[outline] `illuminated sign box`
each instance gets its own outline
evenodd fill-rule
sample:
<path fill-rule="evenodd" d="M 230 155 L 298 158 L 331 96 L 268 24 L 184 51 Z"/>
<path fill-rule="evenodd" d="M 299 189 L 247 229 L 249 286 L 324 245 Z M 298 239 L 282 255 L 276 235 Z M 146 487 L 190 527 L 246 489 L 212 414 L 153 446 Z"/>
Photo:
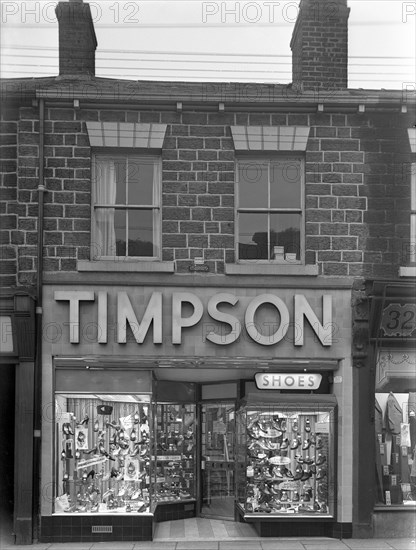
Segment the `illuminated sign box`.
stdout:
<path fill-rule="evenodd" d="M 258 389 L 263 390 L 317 390 L 321 384 L 322 374 L 310 373 L 256 373 L 255 378 L 256 385 Z"/>

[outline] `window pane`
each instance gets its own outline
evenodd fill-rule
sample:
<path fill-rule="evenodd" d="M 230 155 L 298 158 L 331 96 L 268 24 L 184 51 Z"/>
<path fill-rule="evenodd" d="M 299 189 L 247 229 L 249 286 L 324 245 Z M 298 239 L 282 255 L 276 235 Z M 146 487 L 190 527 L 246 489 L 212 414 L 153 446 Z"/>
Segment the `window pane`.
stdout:
<path fill-rule="evenodd" d="M 268 208 L 268 163 L 251 161 L 252 162 L 247 162 L 239 163 L 238 168 L 239 182 L 238 186 L 239 200 L 239 206 L 242 208 L 257 207 Z"/>
<path fill-rule="evenodd" d="M 126 157 L 120 157 L 115 159 L 114 164 L 115 164 L 116 182 L 116 204 L 127 204 L 126 201 Z"/>
<path fill-rule="evenodd" d="M 114 217 L 115 230 L 116 240 L 116 256 L 126 256 L 126 210 L 116 210 Z"/>
<path fill-rule="evenodd" d="M 149 256 L 151 257 L 155 255 L 154 250 L 153 214 L 153 210 L 128 210 L 128 225 L 129 229 L 128 254 L 130 256 Z"/>
<path fill-rule="evenodd" d="M 268 259 L 267 224 L 267 214 L 248 214 L 244 213 L 239 215 L 239 240 L 238 244 L 239 248 L 239 259 L 246 260 Z"/>
<path fill-rule="evenodd" d="M 291 261 L 300 260 L 300 231 L 302 218 L 300 214 L 270 214 L 270 239 L 271 259 Z M 277 250 L 273 247 L 279 247 Z"/>
<path fill-rule="evenodd" d="M 301 208 L 301 161 L 294 159 L 290 160 L 280 161 L 271 163 L 270 172 L 270 206 L 273 208 Z"/>
<path fill-rule="evenodd" d="M 128 162 L 128 201 L 129 205 L 149 205 L 153 204 L 153 189 L 154 169 L 155 169 L 153 161 L 146 161 L 136 158 L 131 158 Z"/>

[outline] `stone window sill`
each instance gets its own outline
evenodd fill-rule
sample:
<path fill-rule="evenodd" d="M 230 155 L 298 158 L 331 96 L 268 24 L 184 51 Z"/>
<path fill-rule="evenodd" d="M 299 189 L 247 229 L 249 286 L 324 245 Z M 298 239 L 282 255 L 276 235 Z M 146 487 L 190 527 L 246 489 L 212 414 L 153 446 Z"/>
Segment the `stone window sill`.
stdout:
<path fill-rule="evenodd" d="M 407 267 L 399 267 L 399 276 L 402 277 L 416 277 L 416 266 L 411 266 Z"/>
<path fill-rule="evenodd" d="M 174 273 L 174 262 L 148 261 L 133 261 L 120 259 L 120 260 L 113 259 L 115 260 L 101 260 L 95 261 L 79 260 L 77 264 L 77 270 L 81 272 L 117 272 L 158 273 Z"/>
<path fill-rule="evenodd" d="M 251 264 L 238 263 L 236 264 L 225 264 L 225 275 L 270 275 L 293 276 L 319 276 L 319 270 L 318 265 L 305 265 L 295 264 L 287 265 L 268 263 L 255 263 Z"/>

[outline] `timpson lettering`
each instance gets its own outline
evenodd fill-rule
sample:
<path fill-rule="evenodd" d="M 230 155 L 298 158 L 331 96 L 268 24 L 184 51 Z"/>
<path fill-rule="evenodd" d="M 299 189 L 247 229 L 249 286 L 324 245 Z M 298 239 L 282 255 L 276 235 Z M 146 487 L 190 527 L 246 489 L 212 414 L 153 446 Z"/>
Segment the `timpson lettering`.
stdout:
<path fill-rule="evenodd" d="M 234 309 L 241 300 L 232 293 L 217 293 L 210 298 L 206 306 L 207 313 L 216 324 L 206 325 L 205 339 L 217 345 L 228 345 L 236 341 L 240 337 L 243 326 L 252 340 L 261 345 L 268 346 L 277 344 L 286 336 L 289 330 L 293 330 L 293 345 L 298 346 L 304 345 L 306 319 L 322 346 L 331 346 L 333 329 L 332 318 L 332 295 L 322 295 L 322 319 L 320 320 L 303 294 L 294 294 L 293 318 L 291 319 L 288 307 L 283 300 L 274 294 L 262 294 L 251 299 L 246 307 L 243 320 L 230 313 L 224 312 L 220 308 L 230 306 Z M 137 344 L 142 344 L 145 340 L 152 324 L 153 344 L 162 344 L 163 340 L 162 320 L 166 311 L 163 304 L 164 300 L 161 292 L 152 292 L 140 321 L 127 292 L 121 291 L 116 293 L 117 332 L 116 341 L 120 344 L 127 344 L 127 329 L 129 325 Z M 54 300 L 69 303 L 70 343 L 79 344 L 79 316 L 82 302 L 97 302 L 98 325 L 97 342 L 105 345 L 108 340 L 108 293 L 104 291 L 54 291 Z M 173 292 L 171 298 L 171 344 L 181 345 L 182 341 L 182 333 L 184 329 L 196 326 L 202 320 L 205 306 L 199 297 L 189 292 Z M 273 325 L 267 336 L 260 331 L 255 321 L 256 314 L 260 307 L 267 304 L 273 306 L 279 314 L 280 321 Z M 191 315 L 184 316 L 184 307 L 192 309 Z"/>

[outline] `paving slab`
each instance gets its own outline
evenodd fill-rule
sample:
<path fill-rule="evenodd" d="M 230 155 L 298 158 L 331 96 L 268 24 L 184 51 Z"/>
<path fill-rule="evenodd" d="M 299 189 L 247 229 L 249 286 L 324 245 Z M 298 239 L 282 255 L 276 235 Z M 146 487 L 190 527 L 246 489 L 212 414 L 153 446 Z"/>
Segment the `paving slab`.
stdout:
<path fill-rule="evenodd" d="M 277 541 L 261 541 L 262 550 L 304 550 L 304 546 L 301 542 L 297 541 L 284 541 L 281 540 Z"/>
<path fill-rule="evenodd" d="M 219 550 L 262 550 L 260 541 L 251 540 L 246 542 L 247 541 L 232 541 L 228 542 L 220 541 L 219 544 Z"/>
<path fill-rule="evenodd" d="M 175 550 L 218 550 L 219 546 L 219 542 L 209 541 L 189 541 L 187 542 L 178 542 Z"/>
<path fill-rule="evenodd" d="M 346 545 L 346 546 L 352 550 L 390 550 L 393 548 L 383 540 L 377 539 L 346 539 L 343 541 Z"/>

